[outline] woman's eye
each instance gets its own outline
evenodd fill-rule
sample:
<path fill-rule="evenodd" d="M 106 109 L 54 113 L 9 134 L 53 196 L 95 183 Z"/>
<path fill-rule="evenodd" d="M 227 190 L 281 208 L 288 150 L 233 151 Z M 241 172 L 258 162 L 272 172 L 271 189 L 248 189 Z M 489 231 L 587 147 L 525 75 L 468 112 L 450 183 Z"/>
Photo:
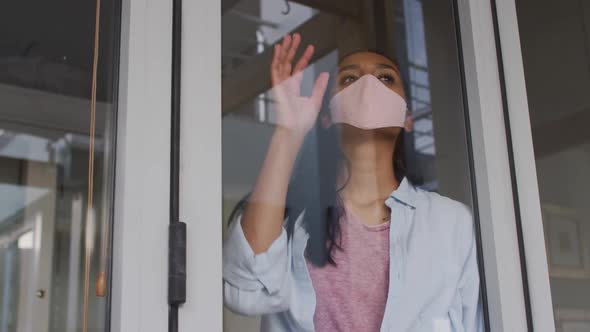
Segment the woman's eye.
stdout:
<path fill-rule="evenodd" d="M 356 77 L 352 76 L 346 76 L 341 79 L 341 84 L 345 85 L 350 84 L 356 80 Z"/>
<path fill-rule="evenodd" d="M 381 75 L 378 77 L 379 79 L 380 80 L 386 84 L 390 84 L 394 82 L 394 77 L 392 75 L 384 74 L 385 75 Z"/>

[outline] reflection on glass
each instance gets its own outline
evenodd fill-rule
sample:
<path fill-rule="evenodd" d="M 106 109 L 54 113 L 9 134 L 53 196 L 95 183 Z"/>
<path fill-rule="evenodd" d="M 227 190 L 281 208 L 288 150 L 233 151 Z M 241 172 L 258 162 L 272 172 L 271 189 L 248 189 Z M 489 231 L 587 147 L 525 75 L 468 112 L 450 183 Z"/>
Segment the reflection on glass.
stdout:
<path fill-rule="evenodd" d="M 388 329 L 405 330 L 476 331 L 484 329 L 473 219 L 469 207 L 473 206 L 460 77 L 451 2 L 391 1 L 363 6 L 318 1 L 314 8 L 291 2 L 287 9 L 282 1 L 224 1 L 222 22 L 224 259 L 224 331 L 351 331 Z M 440 12 L 448 13 L 447 19 L 441 19 Z"/>
<path fill-rule="evenodd" d="M 0 332 L 103 331 L 108 327 L 108 297 L 95 296 L 95 283 L 100 272 L 108 265 L 112 194 L 113 158 L 117 53 L 118 47 L 118 7 L 115 1 L 102 1 L 102 15 L 98 58 L 96 115 L 94 145 L 93 205 L 88 207 L 90 117 L 96 2 L 49 2 L 27 0 L 0 4 L 0 22 L 5 25 L 0 31 Z M 89 274 L 88 309 L 84 310 L 86 252 L 91 254 L 88 262 Z M 87 316 L 87 329 L 83 329 L 83 319 Z M 94 216 L 90 228 L 87 215 Z"/>
<path fill-rule="evenodd" d="M 590 218 L 590 206 L 587 201 L 590 194 L 590 139 L 588 128 L 590 121 L 590 51 L 590 5 L 588 1 L 569 0 L 557 2 L 545 0 L 537 1 L 526 0 L 517 2 L 517 8 L 529 107 L 542 211 L 556 330 L 561 332 L 576 331 L 590 331 Z"/>

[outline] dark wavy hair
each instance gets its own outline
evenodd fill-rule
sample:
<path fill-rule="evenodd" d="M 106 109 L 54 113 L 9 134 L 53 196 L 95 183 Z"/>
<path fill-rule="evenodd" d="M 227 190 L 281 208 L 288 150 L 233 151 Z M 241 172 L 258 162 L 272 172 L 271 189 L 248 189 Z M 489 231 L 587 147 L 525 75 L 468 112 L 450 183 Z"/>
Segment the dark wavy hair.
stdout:
<path fill-rule="evenodd" d="M 288 235 L 292 237 L 296 220 L 305 211 L 302 223 L 309 236 L 305 255 L 315 266 L 323 266 L 327 264 L 336 264 L 332 257 L 332 252 L 339 247 L 338 242 L 340 232 L 339 221 L 345 213 L 340 195 L 340 191 L 345 187 L 337 188 L 337 177 L 341 166 L 349 167 L 350 163 L 346 158 L 341 148 L 339 129 L 336 125 L 325 128 L 321 124 L 321 119 L 329 115 L 327 98 L 324 98 L 324 103 L 314 127 L 307 136 L 299 152 L 289 184 L 285 208 L 285 227 Z M 412 183 L 411 178 L 407 171 L 405 147 L 404 130 L 402 130 L 396 141 L 395 152 L 392 160 L 396 179 L 400 182 L 405 178 Z M 230 222 L 243 211 L 248 201 L 249 194 L 236 205 L 229 218 Z M 371 52 L 384 56 L 395 64 L 399 70 L 398 62 L 379 51 L 373 50 L 359 50 L 345 55 L 339 59 L 339 63 L 350 55 L 361 52 Z M 334 75 L 331 75 L 327 92 L 334 86 Z"/>

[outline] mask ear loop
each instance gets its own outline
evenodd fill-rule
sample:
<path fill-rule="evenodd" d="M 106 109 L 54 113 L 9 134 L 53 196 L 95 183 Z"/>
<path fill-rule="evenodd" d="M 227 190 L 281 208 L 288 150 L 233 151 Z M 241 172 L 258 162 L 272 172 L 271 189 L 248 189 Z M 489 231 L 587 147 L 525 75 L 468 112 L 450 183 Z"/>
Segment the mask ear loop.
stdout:
<path fill-rule="evenodd" d="M 331 120 L 331 117 L 327 114 L 321 114 L 320 117 L 320 123 L 322 127 L 322 128 L 326 129 L 330 128 L 333 124 Z"/>
<path fill-rule="evenodd" d="M 408 107 L 406 107 L 406 117 L 404 122 L 404 126 L 403 128 L 405 132 L 409 132 L 408 133 L 413 131 L 414 124 L 414 120 L 412 116 L 412 114 Z"/>

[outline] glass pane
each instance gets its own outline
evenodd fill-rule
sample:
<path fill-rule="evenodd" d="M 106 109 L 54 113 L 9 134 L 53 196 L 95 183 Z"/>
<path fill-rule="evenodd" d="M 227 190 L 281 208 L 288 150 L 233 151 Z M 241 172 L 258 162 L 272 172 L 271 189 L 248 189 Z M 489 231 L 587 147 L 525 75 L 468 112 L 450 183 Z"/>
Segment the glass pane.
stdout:
<path fill-rule="evenodd" d="M 25 0 L 3 2 L 0 6 L 0 332 L 103 331 L 108 329 L 108 319 L 110 250 L 109 245 L 113 187 L 115 129 L 119 26 L 119 5 L 117 1 L 103 0 L 101 6 L 100 34 L 96 83 L 95 135 L 91 135 L 91 119 L 96 1 L 52 1 Z M 93 176 L 89 179 L 90 160 L 93 160 Z"/>
<path fill-rule="evenodd" d="M 389 1 L 302 1 L 246 0 L 222 2 L 223 193 L 225 331 L 374 331 L 378 330 L 423 331 L 484 330 L 475 234 L 473 189 L 458 46 L 452 1 L 393 0 Z M 296 42 L 301 44 L 291 56 L 289 51 Z"/>
<path fill-rule="evenodd" d="M 590 123 L 590 10 L 590 2 L 578 0 L 551 1 L 547 0 L 517 0 L 517 9 L 534 146 L 538 181 L 542 210 L 552 295 L 557 331 L 590 331 L 590 226 L 588 198 L 590 194 L 590 137 L 587 127 Z"/>

